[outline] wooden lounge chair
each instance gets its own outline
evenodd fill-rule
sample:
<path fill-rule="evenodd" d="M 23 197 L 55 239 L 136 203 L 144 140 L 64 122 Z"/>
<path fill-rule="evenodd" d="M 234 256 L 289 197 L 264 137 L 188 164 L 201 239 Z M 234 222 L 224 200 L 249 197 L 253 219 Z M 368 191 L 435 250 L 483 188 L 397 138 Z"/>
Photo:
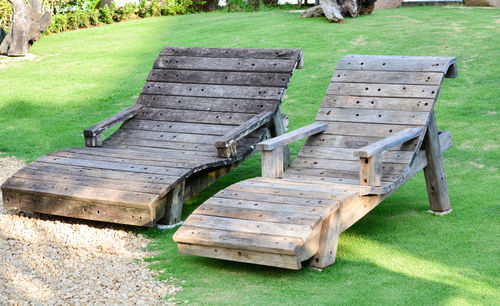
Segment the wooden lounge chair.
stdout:
<path fill-rule="evenodd" d="M 420 170 L 424 169 L 431 210 L 438 212 L 450 212 L 450 205 L 441 153 L 451 146 L 450 132 L 438 132 L 433 110 L 444 77 L 456 77 L 455 59 L 440 57 L 410 57 L 347 55 L 339 61 L 321 107 L 313 124 L 263 142 L 258 145 L 262 151 L 262 177 L 250 179 L 229 186 L 199 206 L 173 236 L 181 253 L 299 270 L 302 262 L 309 259 L 312 266 L 323 268 L 334 263 L 339 235 L 376 206 Z M 309 136 L 292 166 L 284 171 L 283 149 L 288 143 Z"/>
<path fill-rule="evenodd" d="M 294 70 L 302 66 L 302 51 L 298 49 L 232 49 L 165 47 L 154 64 L 136 104 L 93 126 L 84 131 L 86 147 L 60 150 L 42 157 L 31 163 L 8 179 L 1 187 L 5 207 L 56 215 L 141 226 L 153 226 L 160 218 L 164 224 L 179 223 L 183 202 L 204 188 L 244 160 L 261 140 L 282 134 L 284 129 L 279 107 Z M 124 122 L 122 126 L 104 142 L 101 133 L 112 126 Z"/>

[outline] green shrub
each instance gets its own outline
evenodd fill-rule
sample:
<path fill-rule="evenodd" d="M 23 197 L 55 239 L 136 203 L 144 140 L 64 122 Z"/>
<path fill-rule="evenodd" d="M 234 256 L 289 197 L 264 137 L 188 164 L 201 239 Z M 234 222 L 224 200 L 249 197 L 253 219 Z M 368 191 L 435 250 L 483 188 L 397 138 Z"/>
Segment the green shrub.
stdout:
<path fill-rule="evenodd" d="M 150 3 L 149 11 L 151 16 L 161 16 L 161 6 L 158 0 L 151 0 L 151 5 Z"/>
<path fill-rule="evenodd" d="M 100 24 L 99 20 L 99 16 L 100 16 L 99 10 L 95 9 L 94 9 L 87 12 L 88 14 L 90 24 L 95 26 Z"/>
<path fill-rule="evenodd" d="M 147 8 L 147 4 L 146 0 L 141 0 L 138 6 L 137 13 L 138 16 L 142 18 L 148 17 L 150 16 L 150 12 L 148 6 Z"/>
<path fill-rule="evenodd" d="M 99 21 L 106 24 L 110 24 L 113 23 L 113 18 L 114 12 L 107 6 L 105 6 L 99 10 L 100 14 Z"/>
<path fill-rule="evenodd" d="M 135 3 L 128 3 L 121 7 L 115 9 L 114 20 L 118 22 L 124 20 L 126 20 L 136 18 L 136 14 L 137 7 Z"/>
<path fill-rule="evenodd" d="M 12 10 L 10 3 L 6 0 L 0 0 L 0 28 L 5 28 L 9 27 L 11 18 Z"/>

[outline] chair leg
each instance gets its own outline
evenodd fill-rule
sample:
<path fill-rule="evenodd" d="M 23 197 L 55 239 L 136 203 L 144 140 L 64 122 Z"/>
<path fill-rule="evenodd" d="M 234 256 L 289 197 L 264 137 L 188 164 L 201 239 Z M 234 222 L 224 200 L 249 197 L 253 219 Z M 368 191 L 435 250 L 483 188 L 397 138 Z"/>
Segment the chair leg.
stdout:
<path fill-rule="evenodd" d="M 271 136 L 274 137 L 279 136 L 285 133 L 285 129 L 282 118 L 281 117 L 281 113 L 279 107 L 278 108 L 278 109 L 274 115 L 272 121 L 271 132 Z M 287 169 L 291 164 L 291 158 L 289 150 L 288 145 L 284 145 L 286 146 L 283 146 L 283 157 L 284 169 Z"/>
<path fill-rule="evenodd" d="M 442 212 L 449 211 L 451 208 L 446 178 L 440 146 L 438 132 L 434 112 L 431 112 L 430 117 L 429 124 L 424 141 L 423 146 L 426 152 L 427 161 L 427 165 L 424 169 L 424 173 L 431 210 L 435 212 Z"/>
<path fill-rule="evenodd" d="M 185 182 L 183 181 L 177 185 L 169 192 L 167 196 L 166 211 L 165 215 L 161 222 L 163 224 L 172 225 L 180 222 L 181 220 L 182 208 L 184 200 L 184 192 Z"/>
<path fill-rule="evenodd" d="M 340 209 L 336 209 L 331 215 L 324 220 L 322 226 L 320 236 L 319 247 L 318 252 L 311 260 L 309 264 L 311 266 L 322 269 L 327 267 L 331 265 L 335 262 L 338 243 L 341 227 L 341 214 Z"/>

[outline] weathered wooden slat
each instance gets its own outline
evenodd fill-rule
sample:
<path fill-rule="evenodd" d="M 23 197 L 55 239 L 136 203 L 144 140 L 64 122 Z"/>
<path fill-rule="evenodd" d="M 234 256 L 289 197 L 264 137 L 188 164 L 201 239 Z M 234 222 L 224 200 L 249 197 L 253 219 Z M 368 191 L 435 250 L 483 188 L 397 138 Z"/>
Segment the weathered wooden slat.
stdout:
<path fill-rule="evenodd" d="M 347 70 L 337 69 L 333 75 L 331 81 L 334 82 L 357 83 L 369 83 L 392 84 L 423 85 L 433 85 L 440 86 L 444 75 L 442 72 L 419 72 L 411 71 L 413 72 L 401 71 L 377 71 L 355 70 Z"/>
<path fill-rule="evenodd" d="M 221 137 L 220 136 L 197 134 L 181 133 L 159 132 L 155 131 L 133 130 L 119 130 L 113 135 L 116 137 L 120 137 L 134 139 L 165 141 L 173 141 L 189 143 L 204 144 L 212 144 Z"/>
<path fill-rule="evenodd" d="M 190 133 L 199 134 L 203 133 L 207 135 L 216 135 L 220 136 L 223 135 L 232 129 L 235 125 L 228 125 L 206 124 L 187 123 L 181 122 L 170 122 L 150 120 L 132 120 L 123 124 L 119 129 L 128 130 L 134 130 L 155 131 L 160 132 L 183 133 Z"/>
<path fill-rule="evenodd" d="M 38 180 L 22 178 L 12 177 L 2 185 L 2 190 L 18 191 L 25 193 L 44 195 L 55 195 L 74 198 L 86 202 L 98 202 L 116 205 L 141 206 L 149 206 L 160 197 L 153 194 L 120 190 L 102 188 L 87 186 L 82 186 L 57 182 L 51 182 L 44 180 Z"/>
<path fill-rule="evenodd" d="M 274 195 L 278 195 L 294 197 L 310 199 L 311 198 L 315 198 L 325 200 L 338 200 L 337 195 L 325 191 L 323 192 L 314 191 L 300 190 L 306 188 L 299 188 L 295 189 L 291 188 L 283 188 L 283 186 L 273 186 L 269 184 L 261 184 L 255 183 L 253 184 L 241 185 L 242 182 L 239 184 L 232 185 L 225 189 L 229 190 L 250 192 Z"/>
<path fill-rule="evenodd" d="M 301 268 L 301 264 L 295 255 L 278 254 L 245 250 L 241 250 L 228 248 L 208 246 L 190 244 L 178 243 L 178 248 L 180 253 L 183 254 L 207 257 L 236 261 L 259 264 L 263 265 L 298 270 Z"/>
<path fill-rule="evenodd" d="M 84 167 L 102 169 L 106 169 L 122 171 L 142 173 L 156 174 L 165 175 L 178 175 L 182 176 L 187 174 L 191 172 L 191 169 L 183 168 L 158 167 L 156 166 L 148 166 L 137 164 L 128 163 L 110 162 L 90 160 L 77 159 L 52 156 L 43 156 L 36 161 L 54 164 L 62 164 L 67 165 Z"/>
<path fill-rule="evenodd" d="M 301 203 L 297 203 L 297 201 L 289 202 L 279 202 L 274 196 L 272 202 L 263 200 L 261 197 L 257 197 L 242 199 L 224 198 L 223 195 L 218 195 L 207 200 L 204 204 L 244 209 L 249 210 L 253 209 L 256 210 L 294 214 L 307 214 L 316 215 L 322 218 L 331 213 L 332 209 L 329 205 L 305 205 L 305 200 Z"/>
<path fill-rule="evenodd" d="M 237 125 L 248 120 L 254 116 L 254 114 L 244 113 L 214 112 L 201 111 L 171 110 L 148 108 L 149 109 L 141 111 L 135 118 L 145 120 L 155 120 L 162 121 L 181 122 L 204 123 L 212 124 Z"/>
<path fill-rule="evenodd" d="M 180 160 L 176 161 L 155 161 L 140 159 L 132 159 L 117 157 L 106 155 L 105 156 L 83 153 L 76 153 L 61 151 L 57 151 L 59 152 L 54 152 L 47 155 L 48 156 L 60 157 L 90 161 L 98 161 L 120 163 L 127 164 L 131 163 L 135 165 L 149 166 L 162 167 L 173 168 L 188 169 L 195 168 L 199 166 L 200 162 L 192 161 L 184 161 Z"/>
<path fill-rule="evenodd" d="M 142 93 L 150 94 L 199 97 L 228 98 L 242 98 L 270 100 L 280 100 L 284 94 L 285 88 L 270 87 L 247 86 L 225 85 L 195 84 L 173 83 L 146 82 L 142 89 Z"/>
<path fill-rule="evenodd" d="M 401 145 L 402 144 L 419 136 L 421 132 L 421 129 L 415 128 L 409 128 L 394 134 L 374 143 L 353 151 L 354 156 L 363 157 L 367 158 L 380 153 L 387 150 Z"/>
<path fill-rule="evenodd" d="M 354 156 L 353 151 L 355 150 L 348 148 L 343 148 L 312 146 L 304 146 L 301 151 L 299 155 L 303 158 L 316 159 L 326 159 L 337 160 L 356 161 L 360 159 Z M 409 151 L 384 151 L 382 154 L 382 161 L 388 163 L 402 163 L 407 164 L 411 159 L 414 153 Z"/>
<path fill-rule="evenodd" d="M 263 49 L 241 48 L 211 48 L 189 47 L 173 47 L 167 46 L 162 49 L 160 55 L 165 56 L 182 56 L 199 57 L 218 58 L 222 57 L 243 58 L 277 59 L 275 58 L 298 60 L 302 53 L 302 49 Z"/>
<path fill-rule="evenodd" d="M 326 95 L 322 103 L 322 108 L 340 108 L 363 109 L 386 110 L 412 111 L 423 112 L 427 112 L 431 110 L 434 104 L 434 99 L 420 98 L 397 98 L 375 97 L 367 97 L 351 95 Z"/>
<path fill-rule="evenodd" d="M 304 175 L 309 176 L 338 178 L 339 183 L 343 182 L 347 182 L 348 184 L 352 184 L 359 181 L 359 171 L 335 170 L 322 169 L 304 168 L 296 168 L 292 166 L 286 172 L 290 174 Z M 382 183 L 387 182 L 393 182 L 397 180 L 401 177 L 402 173 L 398 174 L 382 173 Z"/>
<path fill-rule="evenodd" d="M 155 183 L 169 185 L 180 178 L 177 176 L 170 176 L 154 174 L 148 174 L 125 171 L 121 171 L 106 169 L 83 167 L 60 164 L 45 163 L 37 161 L 33 161 L 24 168 L 40 171 L 54 171 L 60 173 L 61 175 L 68 174 L 72 174 L 107 179 L 112 179 L 121 180 L 125 182 L 131 181 L 134 182 Z"/>
<path fill-rule="evenodd" d="M 249 233 L 271 235 L 281 235 L 287 237 L 292 237 L 301 239 L 305 241 L 312 231 L 311 225 L 301 225 L 269 222 L 248 220 L 235 219 L 218 217 L 192 214 L 185 220 L 184 225 L 193 226 L 200 228 L 209 228 L 213 229 L 233 231 Z"/>
<path fill-rule="evenodd" d="M 76 218 L 125 224 L 139 226 L 153 226 L 156 216 L 148 206 L 132 207 L 124 205 L 111 205 L 104 203 L 79 201 L 74 198 L 62 197 L 50 194 L 43 196 L 36 194 L 28 194 L 17 191 L 3 190 L 4 207 L 25 211 L 43 213 L 52 215 L 67 216 Z"/>
<path fill-rule="evenodd" d="M 387 71 L 414 71 L 418 72 L 422 71 L 427 72 L 437 72 L 446 73 L 448 77 L 456 77 L 455 57 L 440 57 L 388 56 L 356 55 L 347 55 L 340 59 L 336 67 L 339 70 L 364 70 Z"/>
<path fill-rule="evenodd" d="M 382 110 L 351 109 L 343 108 L 321 108 L 318 112 L 316 119 L 320 121 L 335 121 L 352 122 L 373 123 L 418 125 L 425 125 L 428 117 L 428 112 L 412 112 L 404 111 Z"/>
<path fill-rule="evenodd" d="M 60 182 L 72 185 L 96 187 L 129 191 L 145 193 L 156 194 L 162 196 L 166 195 L 167 185 L 147 182 L 124 181 L 112 179 L 107 179 L 71 174 L 66 174 L 53 171 L 46 171 L 48 170 L 41 171 L 24 168 L 14 174 L 13 177 L 53 182 Z"/>
<path fill-rule="evenodd" d="M 182 83 L 201 84 L 238 85 L 255 86 L 278 87 L 286 88 L 291 77 L 291 73 L 266 73 L 244 72 L 232 72 L 210 71 L 178 70 L 160 69 L 153 69 L 148 76 L 147 81 L 152 82 L 165 82 Z"/>
<path fill-rule="evenodd" d="M 324 159 L 313 159 L 300 156 L 295 161 L 292 167 L 295 169 L 301 169 L 305 168 L 314 169 L 334 170 L 345 171 L 359 171 L 359 158 L 355 161 L 342 160 Z M 382 163 L 382 170 L 384 173 L 397 174 L 402 174 L 406 168 L 407 164 L 401 163 Z"/>
<path fill-rule="evenodd" d="M 390 84 L 368 83 L 331 83 L 327 90 L 327 94 L 336 95 L 346 95 L 350 96 L 354 95 L 358 96 L 379 97 L 394 97 L 427 98 L 435 98 L 437 95 L 439 90 L 439 86 L 417 85 L 398 85 Z"/>
<path fill-rule="evenodd" d="M 302 240 L 297 238 L 257 234 L 211 229 L 200 228 L 189 226 L 183 226 L 173 235 L 173 240 L 179 243 L 195 244 L 208 246 L 232 248 L 239 246 L 243 249 L 252 251 L 273 253 L 280 254 L 294 255 L 297 248 L 303 244 Z"/>
<path fill-rule="evenodd" d="M 326 129 L 326 124 L 313 123 L 309 125 L 290 132 L 273 138 L 260 143 L 256 146 L 259 149 L 268 151 L 276 149 L 278 147 L 286 145 L 290 143 L 309 136 L 320 133 Z"/>
<path fill-rule="evenodd" d="M 204 157 L 202 156 L 211 157 L 216 160 L 216 154 L 215 150 L 207 151 L 191 150 L 184 148 L 176 148 L 184 143 L 174 143 L 168 148 L 163 146 L 159 147 L 143 146 L 140 142 L 136 145 L 129 143 L 123 143 L 117 139 L 116 141 L 111 141 L 111 138 L 109 142 L 104 141 L 103 146 L 105 148 L 113 148 L 123 150 L 141 152 L 145 154 L 153 153 L 160 154 L 168 154 L 189 156 L 198 157 Z M 137 142 L 132 140 L 129 142 Z"/>
<path fill-rule="evenodd" d="M 269 194 L 261 193 L 257 190 L 253 189 L 236 188 L 232 188 L 229 185 L 227 188 L 220 191 L 213 198 L 223 198 L 231 200 L 242 200 L 255 201 L 261 203 L 269 203 L 273 204 L 280 203 L 285 203 L 294 205 L 318 207 L 322 207 L 329 208 L 333 207 L 340 202 L 336 199 L 307 198 L 301 197 L 295 197 L 286 195 L 274 194 Z"/>
<path fill-rule="evenodd" d="M 190 151 L 207 152 L 213 152 L 213 156 L 216 157 L 216 150 L 213 145 L 181 142 L 167 141 L 146 140 L 124 137 L 120 135 L 115 136 L 111 136 L 110 138 L 106 139 L 103 145 L 107 147 L 117 147 L 121 145 L 125 148 L 131 147 L 133 146 L 145 148 L 154 148 L 171 149 L 175 149 L 181 151 L 186 150 Z"/>
<path fill-rule="evenodd" d="M 243 99 L 218 98 L 202 97 L 176 96 L 163 96 L 157 95 L 141 94 L 138 99 L 138 103 L 150 108 L 167 109 L 173 109 L 194 110 L 218 112 L 249 113 L 255 114 L 264 111 L 275 111 L 280 102 L 279 100 Z"/>
<path fill-rule="evenodd" d="M 383 138 L 403 130 L 407 128 L 421 128 L 425 125 L 409 125 L 393 124 L 373 123 L 351 122 L 342 122 L 338 121 L 334 122 L 328 121 L 317 121 L 323 123 L 328 124 L 327 128 L 321 135 L 331 135 L 354 136 L 359 136 L 378 137 Z"/>
<path fill-rule="evenodd" d="M 159 56 L 155 62 L 153 67 L 157 69 L 171 69 L 194 70 L 201 71 L 205 70 L 214 71 L 261 72 L 275 72 L 288 73 L 292 72 L 297 60 L 281 59 L 266 59 L 244 58 L 209 58 L 182 56 Z"/>
<path fill-rule="evenodd" d="M 308 214 L 303 212 L 294 214 L 289 212 L 271 211 L 251 209 L 246 209 L 238 207 L 230 207 L 217 205 L 205 204 L 198 207 L 192 214 L 230 218 L 235 219 L 250 220 L 289 224 L 308 225 L 315 226 L 320 221 L 320 217 L 318 215 Z"/>
<path fill-rule="evenodd" d="M 324 182 L 314 179 L 310 176 L 309 180 L 297 179 L 291 179 L 287 178 L 278 181 L 278 184 L 289 185 L 297 185 L 307 187 L 312 187 L 311 191 L 314 190 L 314 187 L 317 187 L 329 190 L 333 193 L 347 193 L 345 198 L 351 198 L 353 193 L 355 195 L 361 194 L 360 195 L 368 194 L 369 188 L 365 186 L 359 186 L 359 184 L 353 185 L 340 184 L 336 183 Z M 277 180 L 268 178 L 261 177 L 252 179 L 254 181 L 266 183 L 276 183 Z M 341 202 L 346 200 L 338 200 Z"/>

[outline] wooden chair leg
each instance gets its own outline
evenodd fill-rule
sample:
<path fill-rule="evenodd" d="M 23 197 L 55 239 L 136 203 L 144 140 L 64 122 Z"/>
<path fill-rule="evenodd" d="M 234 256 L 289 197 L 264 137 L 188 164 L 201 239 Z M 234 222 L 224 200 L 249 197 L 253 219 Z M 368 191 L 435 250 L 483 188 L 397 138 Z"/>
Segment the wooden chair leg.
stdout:
<path fill-rule="evenodd" d="M 423 146 L 426 152 L 427 161 L 427 165 L 424 169 L 424 173 L 431 210 L 435 212 L 444 212 L 450 210 L 451 208 L 445 172 L 440 147 L 438 132 L 434 112 L 431 112 L 428 127 L 424 141 Z"/>
<path fill-rule="evenodd" d="M 274 115 L 272 121 L 271 134 L 272 138 L 283 134 L 286 132 L 285 129 L 279 107 L 278 109 Z M 286 145 L 284 146 L 283 147 L 283 157 L 284 169 L 287 169 L 291 164 L 292 163 L 290 153 L 287 145 Z"/>
<path fill-rule="evenodd" d="M 335 262 L 338 243 L 341 227 L 341 214 L 340 209 L 336 209 L 331 215 L 324 220 L 322 225 L 320 237 L 318 253 L 312 258 L 310 262 L 310 266 L 322 269 L 327 267 L 331 265 Z"/>
<path fill-rule="evenodd" d="M 182 208 L 184 200 L 185 181 L 183 181 L 174 187 L 167 195 L 166 212 L 164 217 L 160 223 L 170 225 L 178 223 L 181 221 Z"/>

